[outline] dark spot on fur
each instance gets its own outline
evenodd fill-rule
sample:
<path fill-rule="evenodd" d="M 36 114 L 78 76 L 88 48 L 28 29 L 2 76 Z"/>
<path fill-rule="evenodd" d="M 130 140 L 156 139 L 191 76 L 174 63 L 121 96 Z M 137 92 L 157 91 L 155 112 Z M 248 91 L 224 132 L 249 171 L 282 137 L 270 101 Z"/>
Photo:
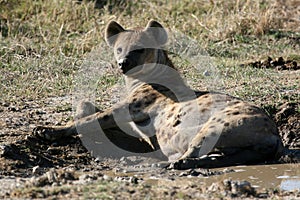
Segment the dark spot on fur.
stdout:
<path fill-rule="evenodd" d="M 143 93 L 148 93 L 150 90 L 147 88 L 143 90 Z"/>
<path fill-rule="evenodd" d="M 202 112 L 202 113 L 208 111 L 208 109 L 204 108 L 199 111 Z"/>
<path fill-rule="evenodd" d="M 223 124 L 225 125 L 223 126 L 229 126 L 229 123 L 227 122 Z"/>
<path fill-rule="evenodd" d="M 213 103 L 210 101 L 206 103 L 206 107 L 207 105 L 208 107 L 212 105 Z"/>
<path fill-rule="evenodd" d="M 173 127 L 174 127 L 178 126 L 181 122 L 178 118 L 173 125 Z"/>
<path fill-rule="evenodd" d="M 240 101 L 231 101 L 226 105 L 231 106 L 232 106 L 240 103 Z"/>
<path fill-rule="evenodd" d="M 180 107 L 180 110 L 179 108 L 178 113 L 181 113 L 182 111 L 182 107 Z"/>
<path fill-rule="evenodd" d="M 241 113 L 238 111 L 234 111 L 236 112 L 232 112 L 232 115 L 237 115 Z"/>
<path fill-rule="evenodd" d="M 145 102 L 145 106 L 148 106 L 154 102 L 155 101 L 150 100 L 152 99 L 147 99 Z"/>
<path fill-rule="evenodd" d="M 208 128 L 210 129 L 214 129 L 216 127 L 213 125 Z"/>
<path fill-rule="evenodd" d="M 213 118 L 212 119 L 212 120 L 216 120 L 216 117 L 215 117 Z"/>
<path fill-rule="evenodd" d="M 221 121 L 220 117 L 217 121 L 217 122 L 221 122 Z"/>
<path fill-rule="evenodd" d="M 167 117 L 168 118 L 170 118 L 174 115 L 172 114 L 174 113 L 170 112 Z"/>

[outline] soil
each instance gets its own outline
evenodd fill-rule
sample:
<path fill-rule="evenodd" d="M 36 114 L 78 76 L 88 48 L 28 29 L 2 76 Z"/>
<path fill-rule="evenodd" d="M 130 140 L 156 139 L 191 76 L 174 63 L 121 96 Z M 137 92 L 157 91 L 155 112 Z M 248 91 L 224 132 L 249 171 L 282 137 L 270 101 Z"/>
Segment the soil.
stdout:
<path fill-rule="evenodd" d="M 283 57 L 279 57 L 274 59 L 270 57 L 267 58 L 259 61 L 256 61 L 250 62 L 240 65 L 243 66 L 250 66 L 256 68 L 271 68 L 279 70 L 299 70 L 300 68 L 299 62 L 298 64 L 297 61 L 292 59 L 286 59 L 286 61 Z"/>
<path fill-rule="evenodd" d="M 138 199 L 152 198 L 179 199 L 190 199 L 217 198 L 229 199 L 233 197 L 262 198 L 291 198 L 300 199 L 300 191 L 287 191 L 281 190 L 276 187 L 255 189 L 248 181 L 224 179 L 218 182 L 211 183 L 192 181 L 191 177 L 206 177 L 221 176 L 235 171 L 230 168 L 216 169 L 169 170 L 162 168 L 163 164 L 147 165 L 147 159 L 138 157 L 122 158 L 118 160 L 107 159 L 101 160 L 93 158 L 82 144 L 80 139 L 76 136 L 53 142 L 46 141 L 32 136 L 32 129 L 38 125 L 59 125 L 68 122 L 72 113 L 69 96 L 61 98 L 49 98 L 44 100 L 22 99 L 12 99 L 8 102 L 0 102 L 0 189 L 0 198 L 45 198 L 49 199 L 72 198 L 84 198 L 127 199 L 131 198 Z M 300 150 L 300 121 L 299 104 L 286 103 L 273 108 L 271 113 L 278 126 L 281 136 L 286 147 Z M 292 154 L 281 159 L 278 163 L 297 162 Z M 144 163 L 137 166 L 129 166 L 128 163 L 134 162 L 140 159 Z"/>

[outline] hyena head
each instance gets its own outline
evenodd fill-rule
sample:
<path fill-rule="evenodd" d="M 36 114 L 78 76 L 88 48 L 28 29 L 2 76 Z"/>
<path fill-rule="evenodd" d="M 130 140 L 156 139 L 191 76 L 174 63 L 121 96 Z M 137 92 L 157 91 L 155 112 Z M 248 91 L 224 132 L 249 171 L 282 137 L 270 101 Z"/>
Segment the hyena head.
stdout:
<path fill-rule="evenodd" d="M 115 57 L 117 61 L 119 67 L 125 75 L 131 75 L 140 71 L 141 70 L 145 71 L 145 68 L 149 69 L 150 65 L 146 65 L 144 64 L 160 63 L 158 61 L 163 53 L 162 47 L 167 41 L 168 36 L 166 31 L 161 24 L 153 20 L 151 20 L 144 29 L 128 30 L 124 29 L 121 25 L 114 21 L 112 21 L 108 24 L 106 28 L 105 37 L 106 41 L 109 46 L 113 47 Z M 148 67 L 143 67 L 144 66 L 148 66 Z"/>

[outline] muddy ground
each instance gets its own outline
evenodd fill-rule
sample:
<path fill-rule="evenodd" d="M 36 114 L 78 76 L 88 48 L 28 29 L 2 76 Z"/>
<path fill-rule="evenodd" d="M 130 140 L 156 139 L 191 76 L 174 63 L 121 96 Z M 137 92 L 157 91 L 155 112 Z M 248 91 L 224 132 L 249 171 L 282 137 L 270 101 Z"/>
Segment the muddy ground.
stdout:
<path fill-rule="evenodd" d="M 73 137 L 55 142 L 48 142 L 32 136 L 32 129 L 37 125 L 54 124 L 58 125 L 66 123 L 72 115 L 71 102 L 69 97 L 51 98 L 45 100 L 19 99 L 13 99 L 9 102 L 0 102 L 0 198 L 46 198 L 50 199 L 69 198 L 83 198 L 126 199 L 130 198 L 139 199 L 151 199 L 164 198 L 168 199 L 211 198 L 228 198 L 237 197 L 260 198 L 288 198 L 300 199 L 300 191 L 283 191 L 277 187 L 256 189 L 247 181 L 225 180 L 215 183 L 206 183 L 194 181 L 190 181 L 190 177 L 200 177 L 221 176 L 235 171 L 231 168 L 221 169 L 199 169 L 179 171 L 175 170 L 167 170 L 158 166 L 139 166 L 128 169 L 127 165 L 130 159 L 124 158 L 120 160 L 100 160 L 93 158 L 81 143 L 79 137 Z M 297 110 L 299 105 L 286 103 L 268 109 L 278 126 L 285 145 L 290 148 L 300 149 L 300 114 Z M 283 158 L 280 162 L 294 162 L 292 156 Z M 140 158 L 130 158 L 135 160 Z"/>

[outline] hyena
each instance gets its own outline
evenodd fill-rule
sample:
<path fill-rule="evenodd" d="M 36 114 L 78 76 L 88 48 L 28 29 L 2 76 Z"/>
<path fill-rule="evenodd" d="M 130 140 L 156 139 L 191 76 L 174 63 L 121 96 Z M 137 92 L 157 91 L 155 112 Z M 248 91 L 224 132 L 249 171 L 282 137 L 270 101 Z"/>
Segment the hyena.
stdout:
<path fill-rule="evenodd" d="M 64 126 L 54 127 L 36 127 L 34 133 L 49 140 L 56 140 L 62 137 L 75 134 L 88 135 L 96 130 L 101 137 L 102 150 L 108 156 L 114 152 L 106 143 L 110 143 L 127 151 L 123 155 L 131 155 L 131 153 L 138 153 L 161 152 L 160 158 L 168 160 L 172 167 L 180 169 L 195 167 L 217 167 L 262 162 L 274 159 L 282 152 L 283 145 L 275 124 L 263 110 L 251 104 L 240 99 L 223 93 L 203 91 L 194 91 L 186 85 L 171 61 L 163 47 L 168 42 L 168 35 L 166 30 L 158 21 L 151 20 L 144 29 L 127 30 L 115 21 L 111 21 L 106 27 L 105 38 L 108 45 L 113 48 L 115 58 L 120 70 L 125 77 L 125 81 L 128 92 L 126 98 L 110 109 L 104 111 L 92 112 L 97 110 L 90 102 L 83 102 L 78 107 L 78 119 Z M 130 127 L 129 134 L 120 128 L 120 124 Z M 96 126 L 102 127 L 97 129 Z"/>

